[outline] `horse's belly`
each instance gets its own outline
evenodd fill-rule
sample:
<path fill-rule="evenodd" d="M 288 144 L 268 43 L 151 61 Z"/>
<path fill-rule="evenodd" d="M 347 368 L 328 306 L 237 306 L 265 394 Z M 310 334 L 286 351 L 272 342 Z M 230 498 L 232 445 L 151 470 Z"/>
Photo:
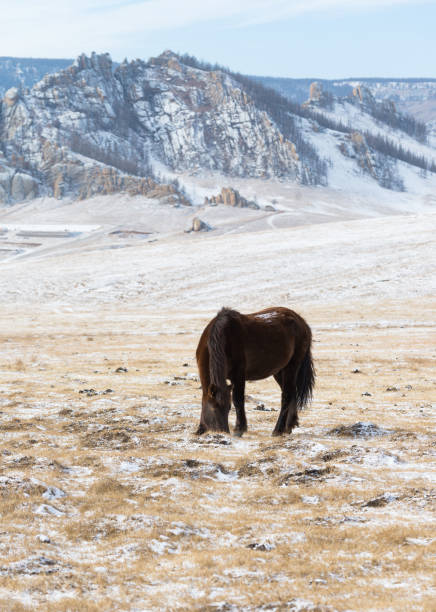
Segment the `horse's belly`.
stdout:
<path fill-rule="evenodd" d="M 252 329 L 252 334 L 247 334 L 244 340 L 245 374 L 246 380 L 257 380 L 266 378 L 277 373 L 287 365 L 292 356 L 295 346 L 295 340 L 293 335 L 289 334 L 287 327 L 277 323 L 273 325 L 269 322 L 264 324 L 260 324 L 256 322 Z"/>
<path fill-rule="evenodd" d="M 248 380 L 260 380 L 276 374 L 286 366 L 290 358 L 289 353 L 287 352 L 279 356 L 274 356 L 274 358 L 266 354 L 262 355 L 256 355 L 251 358 L 246 359 L 245 378 Z"/>

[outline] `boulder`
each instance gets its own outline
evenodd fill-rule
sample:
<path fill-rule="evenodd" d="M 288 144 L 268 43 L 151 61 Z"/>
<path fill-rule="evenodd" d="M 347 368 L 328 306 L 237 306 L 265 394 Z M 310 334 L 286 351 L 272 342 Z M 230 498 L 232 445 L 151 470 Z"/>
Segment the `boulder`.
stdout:
<path fill-rule="evenodd" d="M 205 197 L 204 204 L 207 205 L 212 205 L 223 204 L 234 207 L 245 207 L 255 209 L 259 209 L 259 207 L 254 201 L 250 201 L 245 198 L 235 189 L 231 187 L 223 187 L 219 195 L 215 196 Z"/>
<path fill-rule="evenodd" d="M 192 223 L 191 228 L 186 231 L 191 232 L 210 231 L 212 228 L 205 222 L 198 217 L 194 217 L 192 221 Z"/>

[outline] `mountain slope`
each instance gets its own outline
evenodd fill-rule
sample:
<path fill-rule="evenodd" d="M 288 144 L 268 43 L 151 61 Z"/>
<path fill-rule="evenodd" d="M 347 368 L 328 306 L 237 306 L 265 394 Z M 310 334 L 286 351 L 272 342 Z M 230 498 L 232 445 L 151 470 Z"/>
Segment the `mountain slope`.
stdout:
<path fill-rule="evenodd" d="M 424 137 L 410 129 L 406 139 L 403 132 L 410 122 L 388 105 L 383 113 L 375 113 L 378 107 L 367 95 L 345 100 L 325 99 L 321 92 L 304 105 L 295 104 L 249 78 L 168 51 L 146 62 L 138 60 L 114 66 L 108 54 L 79 57 L 70 67 L 45 77 L 28 91 L 9 88 L 0 107 L 0 201 L 11 203 L 41 195 L 83 198 L 122 191 L 166 199 L 174 203 L 188 203 L 176 185 L 160 185 L 151 168 L 157 165 L 173 172 L 201 173 L 215 171 L 230 177 L 277 178 L 281 180 L 314 185 L 335 184 L 342 175 L 342 185 L 348 186 L 364 174 L 367 179 L 383 187 L 400 190 L 431 190 L 432 182 L 423 175 L 432 172 L 435 161 L 434 150 L 421 142 Z"/>
<path fill-rule="evenodd" d="M 427 122 L 436 121 L 436 79 L 412 78 L 397 79 L 391 78 L 360 78 L 338 79 L 300 79 L 260 76 L 251 77 L 266 86 L 272 88 L 287 98 L 298 103 L 303 103 L 308 99 L 311 84 L 315 81 L 319 82 L 324 90 L 336 97 L 345 97 L 351 95 L 354 88 L 359 86 L 368 89 L 378 102 L 386 100 L 393 102 L 399 111 L 413 116 L 420 121 Z"/>
<path fill-rule="evenodd" d="M 283 136 L 265 112 L 260 111 L 228 75 L 220 72 L 208 73 L 181 65 L 173 54 L 168 53 L 148 63 L 138 61 L 120 64 L 115 70 L 108 55 L 81 56 L 71 67 L 54 75 L 48 75 L 28 92 L 20 94 L 15 87 L 7 91 L 3 102 L 0 125 L 4 159 L 4 175 L 20 172 L 20 181 L 27 184 L 24 190 L 8 188 L 3 179 L 4 198 L 17 199 L 21 195 L 33 196 L 37 193 L 46 193 L 61 197 L 67 193 L 82 197 L 126 187 L 120 175 L 150 177 L 149 154 L 176 170 L 210 169 L 241 176 L 284 176 L 290 179 L 297 178 L 302 169 L 295 146 Z M 96 188 L 90 184 L 103 173 L 106 180 L 99 179 Z"/>

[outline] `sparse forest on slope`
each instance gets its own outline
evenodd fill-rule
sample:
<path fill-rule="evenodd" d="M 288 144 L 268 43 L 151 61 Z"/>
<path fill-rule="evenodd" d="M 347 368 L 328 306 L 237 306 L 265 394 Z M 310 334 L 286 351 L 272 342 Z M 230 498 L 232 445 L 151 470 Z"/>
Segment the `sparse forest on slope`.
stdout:
<path fill-rule="evenodd" d="M 391 101 L 402 114 L 410 115 L 424 123 L 436 120 L 436 78 L 405 78 L 401 79 L 387 78 L 362 78 L 336 79 L 301 79 L 259 76 L 251 77 L 266 86 L 274 89 L 290 100 L 299 103 L 305 102 L 309 96 L 310 85 L 315 81 L 319 82 L 324 90 L 337 98 L 350 96 L 357 85 L 363 86 L 369 90 L 378 102 Z"/>

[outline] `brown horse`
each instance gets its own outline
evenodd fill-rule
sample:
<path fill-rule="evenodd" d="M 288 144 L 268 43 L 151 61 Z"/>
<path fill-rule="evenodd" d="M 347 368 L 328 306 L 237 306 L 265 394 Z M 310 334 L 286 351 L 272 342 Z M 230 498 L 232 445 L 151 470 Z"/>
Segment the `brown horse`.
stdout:
<path fill-rule="evenodd" d="M 274 307 L 246 315 L 224 307 L 204 329 L 198 345 L 196 354 L 202 388 L 202 407 L 199 427 L 196 433 L 201 434 L 208 430 L 229 432 L 228 418 L 232 399 L 236 410 L 236 420 L 234 435 L 240 436 L 248 429 L 244 406 L 245 380 L 259 380 L 273 375 L 281 388 L 281 410 L 272 435 L 278 435 L 291 432 L 298 423 L 298 409 L 304 407 L 311 397 L 314 384 L 315 374 L 311 353 L 312 336 L 310 327 L 302 317 L 293 311 L 282 307 Z"/>

